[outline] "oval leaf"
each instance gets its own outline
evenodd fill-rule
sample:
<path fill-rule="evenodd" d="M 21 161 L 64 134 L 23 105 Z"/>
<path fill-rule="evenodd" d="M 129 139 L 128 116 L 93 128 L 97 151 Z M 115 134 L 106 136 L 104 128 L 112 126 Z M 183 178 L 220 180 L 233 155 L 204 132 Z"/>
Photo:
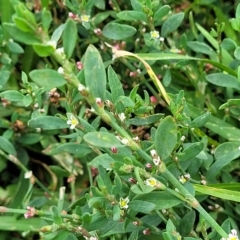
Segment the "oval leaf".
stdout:
<path fill-rule="evenodd" d="M 174 31 L 180 26 L 182 22 L 184 17 L 184 13 L 180 12 L 182 13 L 179 13 L 175 14 L 170 17 L 163 23 L 161 31 L 161 36 L 164 37 L 165 37 L 170 33 Z"/>
<path fill-rule="evenodd" d="M 144 213 L 148 214 L 149 213 L 155 209 L 156 205 L 150 202 L 138 200 L 134 200 L 129 203 L 130 210 L 131 209 L 135 211 Z"/>
<path fill-rule="evenodd" d="M 240 90 L 240 83 L 237 78 L 231 75 L 222 73 L 214 73 L 206 76 L 207 81 L 215 85 L 223 87 L 227 87 L 234 88 Z"/>
<path fill-rule="evenodd" d="M 15 156 L 16 156 L 16 151 L 14 147 L 11 142 L 7 139 L 1 136 L 0 137 L 0 149 L 4 150 L 3 151 Z"/>
<path fill-rule="evenodd" d="M 121 24 L 113 22 L 110 22 L 104 27 L 102 32 L 104 36 L 110 39 L 117 40 L 122 40 L 133 36 L 137 31 L 135 28 L 128 25 Z"/>
<path fill-rule="evenodd" d="M 146 194 L 142 194 L 135 197 L 134 200 L 139 200 L 144 201 L 155 204 L 156 205 L 155 209 L 157 210 L 166 209 L 173 207 L 181 203 L 181 200 L 180 200 L 171 194 L 166 192 L 158 192 L 154 191 L 156 192 L 151 192 Z"/>
<path fill-rule="evenodd" d="M 31 119 L 28 123 L 29 127 L 34 128 L 40 128 L 44 130 L 48 130 L 59 129 L 69 128 L 69 126 L 66 122 L 66 121 L 60 118 L 51 116 L 41 116 L 43 117 L 34 118 L 36 119 Z"/>
<path fill-rule="evenodd" d="M 118 139 L 113 134 L 106 132 L 91 132 L 89 133 L 88 133 L 84 136 L 84 140 L 91 145 L 99 147 L 109 148 L 114 147 L 124 147 Z"/>
<path fill-rule="evenodd" d="M 106 75 L 104 65 L 100 54 L 96 48 L 92 45 L 90 45 L 87 49 L 86 54 L 85 52 L 84 69 L 84 73 L 86 85 L 89 89 L 92 95 L 95 97 L 102 98 L 100 99 L 105 100 L 106 86 Z"/>
<path fill-rule="evenodd" d="M 57 71 L 50 69 L 37 69 L 39 70 L 34 70 L 29 73 L 30 76 L 33 81 L 40 86 L 45 87 L 49 89 L 62 86 L 67 83 L 63 76 L 58 73 Z"/>
<path fill-rule="evenodd" d="M 9 90 L 5 91 L 1 93 L 0 94 L 1 97 L 8 100 L 8 101 L 17 102 L 23 101 L 24 96 L 21 92 L 14 90 Z"/>
<path fill-rule="evenodd" d="M 177 125 L 173 118 L 174 117 L 168 116 L 162 120 L 159 125 L 156 132 L 155 141 L 155 147 L 158 154 L 162 160 L 164 160 L 170 156 L 175 147 L 177 143 Z"/>

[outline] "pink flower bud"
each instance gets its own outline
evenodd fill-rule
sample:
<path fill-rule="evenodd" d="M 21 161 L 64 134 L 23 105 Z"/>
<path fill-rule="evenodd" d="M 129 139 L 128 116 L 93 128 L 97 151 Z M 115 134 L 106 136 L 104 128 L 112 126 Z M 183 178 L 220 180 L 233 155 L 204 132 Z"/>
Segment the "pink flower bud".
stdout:
<path fill-rule="evenodd" d="M 112 147 L 111 149 L 112 153 L 117 153 L 118 151 L 119 150 L 115 147 Z"/>

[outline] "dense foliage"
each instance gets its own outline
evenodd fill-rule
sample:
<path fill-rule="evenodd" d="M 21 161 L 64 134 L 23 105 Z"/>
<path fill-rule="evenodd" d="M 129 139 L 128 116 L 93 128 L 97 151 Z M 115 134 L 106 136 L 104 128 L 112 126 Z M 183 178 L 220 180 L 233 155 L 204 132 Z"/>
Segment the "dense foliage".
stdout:
<path fill-rule="evenodd" d="M 201 0 L 190 1 L 158 0 L 9 0 L 0 0 L 1 23 L 0 28 L 0 179 L 0 239 L 20 239 L 73 240 L 79 239 L 144 240 L 159 239 L 170 240 L 217 239 L 238 240 L 240 205 L 239 163 L 240 151 L 240 99 L 239 95 L 240 85 L 240 5 L 235 1 Z"/>

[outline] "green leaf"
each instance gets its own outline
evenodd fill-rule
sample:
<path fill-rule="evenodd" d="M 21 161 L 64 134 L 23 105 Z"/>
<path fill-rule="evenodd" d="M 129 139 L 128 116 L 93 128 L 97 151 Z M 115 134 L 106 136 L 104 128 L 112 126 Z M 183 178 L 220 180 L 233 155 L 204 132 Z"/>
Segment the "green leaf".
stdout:
<path fill-rule="evenodd" d="M 14 102 L 19 102 L 23 101 L 24 96 L 21 92 L 14 90 L 8 90 L 3 92 L 1 92 L 0 95 L 2 98 L 8 99 L 6 100 Z"/>
<path fill-rule="evenodd" d="M 51 69 L 36 69 L 38 70 L 34 70 L 29 73 L 30 78 L 37 84 L 40 86 L 45 87 L 48 89 L 51 89 L 56 87 L 60 87 L 67 83 L 64 77 L 56 71 Z"/>
<path fill-rule="evenodd" d="M 158 192 L 154 191 L 146 194 L 142 194 L 135 197 L 134 200 L 139 200 L 148 202 L 152 203 L 156 205 L 155 209 L 157 210 L 166 209 L 173 207 L 181 203 L 181 200 L 180 200 L 171 194 L 166 192 Z"/>
<path fill-rule="evenodd" d="M 236 191 L 230 190 L 229 190 L 225 187 L 221 188 L 221 185 L 223 184 L 218 184 L 218 187 L 217 187 L 210 185 L 207 186 L 195 184 L 194 187 L 197 192 L 212 196 L 223 199 L 238 202 L 240 202 L 240 196 L 239 187 Z"/>
<path fill-rule="evenodd" d="M 162 37 L 166 37 L 169 33 L 174 32 L 181 24 L 184 18 L 184 13 L 180 13 L 182 12 L 175 14 L 168 18 L 163 24 L 161 30 L 161 35 Z"/>
<path fill-rule="evenodd" d="M 116 147 L 124 147 L 118 139 L 113 134 L 106 132 L 91 132 L 84 135 L 84 140 L 91 145 L 94 146 L 107 148 Z"/>
<path fill-rule="evenodd" d="M 78 143 L 68 142 L 69 143 L 64 143 L 57 147 L 56 150 L 59 153 L 67 152 L 79 157 L 83 157 L 92 152 L 93 150 L 89 147 L 87 145 Z"/>
<path fill-rule="evenodd" d="M 24 51 L 22 47 L 17 43 L 12 41 L 8 41 L 10 42 L 6 42 L 8 43 L 6 44 L 9 50 L 13 53 L 19 54 L 24 53 Z"/>
<path fill-rule="evenodd" d="M 179 227 L 180 235 L 184 237 L 189 235 L 189 233 L 193 230 L 194 222 L 195 224 L 196 214 L 194 210 L 191 211 L 186 214 L 185 215 L 180 221 Z"/>
<path fill-rule="evenodd" d="M 163 77 L 163 84 L 166 88 L 167 87 L 170 85 L 172 79 L 171 72 L 169 69 L 167 69 Z"/>
<path fill-rule="evenodd" d="M 55 224 L 60 225 L 62 224 L 62 219 L 60 215 L 60 213 L 57 207 L 56 206 L 52 206 L 51 211 L 52 209 L 52 217 Z"/>
<path fill-rule="evenodd" d="M 138 239 L 138 237 L 139 229 L 137 228 L 133 230 L 129 238 L 127 239 L 130 240 L 134 240 Z"/>
<path fill-rule="evenodd" d="M 114 159 L 107 154 L 104 154 L 100 155 L 94 158 L 89 164 L 89 165 L 94 167 L 96 168 L 100 167 L 98 166 L 101 165 L 106 169 L 111 169 L 112 165 L 114 161 Z"/>
<path fill-rule="evenodd" d="M 14 16 L 13 19 L 14 22 L 18 28 L 19 29 L 24 32 L 29 32 L 34 33 L 35 31 L 35 26 L 33 26 L 25 19 L 20 17 Z"/>
<path fill-rule="evenodd" d="M 11 75 L 11 72 L 7 70 L 1 69 L 0 72 L 0 85 L 3 86 L 7 83 Z"/>
<path fill-rule="evenodd" d="M 96 48 L 92 45 L 90 45 L 87 49 L 84 59 L 84 73 L 86 86 L 88 87 L 92 95 L 97 98 L 97 97 L 103 99 L 101 100 L 105 100 L 106 88 L 106 75 L 104 65 L 100 54 Z"/>
<path fill-rule="evenodd" d="M 240 47 L 237 47 L 234 52 L 234 55 L 236 59 L 240 60 Z"/>
<path fill-rule="evenodd" d="M 121 215 L 121 210 L 119 206 L 118 205 L 114 205 L 113 210 L 113 219 L 114 221 L 118 221 L 120 219 Z"/>
<path fill-rule="evenodd" d="M 153 20 L 154 18 L 154 23 L 156 24 L 161 21 L 163 17 L 164 17 L 168 14 L 171 9 L 169 5 L 162 5 L 164 6 L 160 7 L 154 15 Z"/>
<path fill-rule="evenodd" d="M 65 26 L 63 33 L 62 39 L 63 41 L 63 45 L 64 51 L 68 59 L 70 59 L 73 53 L 74 49 L 76 45 L 78 35 L 77 34 L 77 26 L 75 21 L 70 18 L 69 18 L 66 23 Z"/>
<path fill-rule="evenodd" d="M 225 40 L 224 38 L 220 45 L 222 48 L 228 51 L 232 51 L 235 50 L 236 46 L 237 48 L 237 44 L 233 40 L 229 38 L 225 38 Z"/>
<path fill-rule="evenodd" d="M 187 46 L 193 51 L 199 53 L 208 54 L 206 55 L 210 55 L 215 52 L 206 44 L 202 42 L 194 41 L 189 41 L 188 43 L 187 41 Z"/>
<path fill-rule="evenodd" d="M 0 149 L 1 149 L 5 152 L 12 155 L 16 156 L 16 151 L 12 143 L 7 139 L 1 136 L 0 137 Z"/>
<path fill-rule="evenodd" d="M 171 154 L 175 147 L 177 143 L 177 125 L 175 121 L 172 116 L 168 116 L 162 120 L 159 125 L 156 132 L 155 141 L 155 147 L 158 154 L 162 160 L 166 160 Z"/>
<path fill-rule="evenodd" d="M 95 2 L 95 6 L 100 9 L 103 10 L 105 10 L 106 5 L 105 0 L 99 0 Z"/>
<path fill-rule="evenodd" d="M 3 25 L 4 29 L 8 32 L 13 39 L 19 42 L 21 42 L 29 45 L 40 44 L 42 44 L 41 43 L 40 39 L 35 36 L 31 33 L 27 32 L 23 32 L 19 29 L 16 26 L 16 25 L 9 23 L 3 23 Z"/>
<path fill-rule="evenodd" d="M 118 13 L 117 12 L 117 17 L 122 20 L 129 21 L 135 21 L 137 20 L 146 22 L 148 21 L 146 15 L 143 13 L 138 11 L 134 11 L 126 10 L 127 11 L 122 11 Z"/>
<path fill-rule="evenodd" d="M 132 8 L 136 11 L 142 12 L 142 4 L 137 0 L 130 0 L 131 2 Z"/>
<path fill-rule="evenodd" d="M 237 6 L 235 14 L 236 19 L 239 19 L 240 17 L 240 2 Z"/>
<path fill-rule="evenodd" d="M 24 106 L 26 107 L 30 106 L 33 102 L 33 100 L 30 94 L 28 94 L 24 96 L 23 101 Z"/>
<path fill-rule="evenodd" d="M 117 99 L 121 96 L 124 96 L 124 93 L 122 85 L 117 75 L 111 66 L 109 66 L 108 69 L 108 78 L 109 86 L 111 91 L 113 103 L 116 103 Z"/>
<path fill-rule="evenodd" d="M 128 205 L 129 205 L 129 208 L 135 211 L 144 213 L 148 214 L 155 209 L 156 205 L 150 202 L 138 200 L 132 200 L 134 201 L 130 201 Z"/>
<path fill-rule="evenodd" d="M 194 128 L 198 128 L 203 126 L 209 121 L 211 114 L 210 112 L 208 112 L 204 113 L 205 114 L 199 116 L 192 121 L 190 125 L 190 127 Z"/>
<path fill-rule="evenodd" d="M 154 114 L 149 116 L 143 117 L 137 117 L 130 119 L 126 121 L 127 123 L 128 124 L 138 126 L 147 125 L 152 124 L 157 122 L 161 119 L 163 118 L 164 114 L 160 113 L 158 114 Z"/>
<path fill-rule="evenodd" d="M 69 128 L 69 126 L 66 122 L 66 121 L 60 118 L 51 116 L 44 116 L 36 118 L 29 120 L 28 124 L 30 128 L 40 128 L 44 130 L 48 130 L 59 129 Z"/>
<path fill-rule="evenodd" d="M 128 25 L 116 23 L 115 22 L 111 22 L 104 26 L 104 27 L 102 32 L 104 36 L 110 39 L 117 40 L 122 40 L 133 36 L 137 31 L 134 27 Z"/>
<path fill-rule="evenodd" d="M 204 147 L 204 143 L 202 142 L 194 142 L 196 143 L 191 143 L 187 144 L 187 146 L 182 152 L 177 154 L 177 155 L 179 159 L 179 161 L 183 161 L 192 160 L 190 159 L 196 156 L 202 151 Z"/>
<path fill-rule="evenodd" d="M 3 215 L 5 216 L 0 216 L 0 222 L 1 222 L 0 226 L 0 230 L 5 231 L 29 231 L 30 228 L 33 231 L 38 231 L 41 224 L 43 220 L 40 218 L 35 217 L 31 219 L 31 222 L 29 222 L 29 219 L 19 218 L 18 218 L 15 216 L 9 216 Z"/>
<path fill-rule="evenodd" d="M 43 8 L 42 13 L 42 23 L 43 29 L 46 33 L 47 32 L 51 24 L 52 20 L 52 16 L 50 11 L 45 8 Z"/>
<path fill-rule="evenodd" d="M 240 157 L 240 142 L 227 142 L 220 144 L 216 149 L 214 154 L 216 159 L 216 160 L 211 166 L 208 171 L 206 175 L 207 179 L 211 179 L 217 175 L 223 167 L 230 163 L 233 160 L 239 157 Z"/>
<path fill-rule="evenodd" d="M 225 87 L 234 88 L 240 90 L 240 83 L 237 78 L 229 74 L 219 73 L 214 73 L 206 76 L 207 81 L 213 84 L 218 86 Z"/>
<path fill-rule="evenodd" d="M 46 44 L 36 44 L 38 45 L 33 45 L 33 48 L 37 54 L 41 57 L 46 57 L 51 55 L 55 50 L 54 46 Z"/>
<path fill-rule="evenodd" d="M 16 138 L 17 141 L 23 144 L 29 145 L 34 144 L 40 141 L 43 137 L 41 134 L 37 133 L 27 133 L 25 134 L 24 134 Z"/>

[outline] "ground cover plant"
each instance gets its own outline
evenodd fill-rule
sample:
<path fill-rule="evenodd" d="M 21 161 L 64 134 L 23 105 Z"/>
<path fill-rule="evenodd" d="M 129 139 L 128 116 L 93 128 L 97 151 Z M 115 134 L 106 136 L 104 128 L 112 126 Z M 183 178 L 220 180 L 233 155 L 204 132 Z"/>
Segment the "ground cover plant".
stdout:
<path fill-rule="evenodd" d="M 110 240 L 161 239 L 167 240 L 180 239 L 214 239 L 238 240 L 240 205 L 239 183 L 240 155 L 239 127 L 240 107 L 239 91 L 240 87 L 240 6 L 237 1 L 197 0 L 193 1 L 123 0 L 62 0 L 0 1 L 1 24 L 0 29 L 0 101 L 0 239 L 69 239 Z"/>

